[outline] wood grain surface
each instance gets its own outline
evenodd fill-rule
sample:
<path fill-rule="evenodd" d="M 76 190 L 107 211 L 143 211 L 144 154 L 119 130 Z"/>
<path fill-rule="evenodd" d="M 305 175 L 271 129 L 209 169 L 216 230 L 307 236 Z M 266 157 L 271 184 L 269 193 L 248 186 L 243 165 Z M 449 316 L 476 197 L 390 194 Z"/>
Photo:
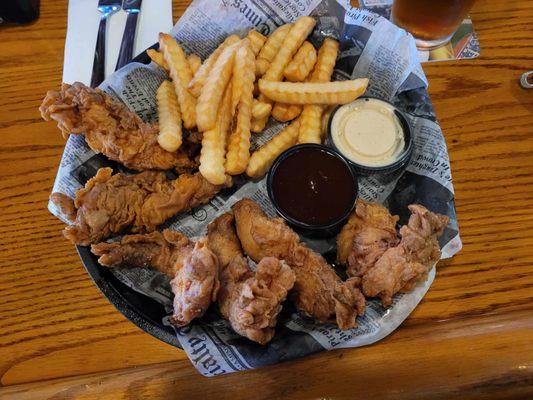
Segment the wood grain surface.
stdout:
<path fill-rule="evenodd" d="M 29 26 L 0 28 L 0 222 L 0 399 L 133 398 L 365 398 L 378 399 L 478 398 L 533 399 L 533 90 L 522 90 L 517 82 L 522 72 L 533 69 L 533 1 L 478 0 L 471 14 L 482 46 L 481 58 L 423 65 L 430 83 L 430 94 L 447 140 L 452 165 L 458 217 L 464 248 L 456 257 L 439 265 L 436 280 L 420 305 L 398 330 L 378 344 L 357 349 L 338 350 L 271 367 L 209 379 L 201 377 L 189 363 L 184 353 L 149 336 L 124 318 L 102 296 L 84 270 L 73 246 L 61 236 L 62 223 L 47 212 L 46 205 L 65 142 L 54 125 L 41 120 L 37 109 L 47 89 L 59 88 L 66 28 L 67 0 L 42 0 L 40 20 Z M 174 18 L 184 13 L 188 1 L 174 1 Z"/>

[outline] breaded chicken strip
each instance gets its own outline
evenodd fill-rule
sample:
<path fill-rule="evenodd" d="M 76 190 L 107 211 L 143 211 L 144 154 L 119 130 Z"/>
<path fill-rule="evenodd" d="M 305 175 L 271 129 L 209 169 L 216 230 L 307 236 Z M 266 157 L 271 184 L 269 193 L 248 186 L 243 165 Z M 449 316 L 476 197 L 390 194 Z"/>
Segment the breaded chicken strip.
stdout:
<path fill-rule="evenodd" d="M 362 277 L 375 263 L 383 254 L 387 249 L 396 245 L 399 241 L 397 236 L 396 227 L 399 217 L 391 215 L 386 207 L 376 203 L 370 203 L 358 198 L 355 209 L 337 237 L 337 261 L 342 264 L 346 264 L 348 275 L 354 277 Z"/>
<path fill-rule="evenodd" d="M 139 116 L 130 110 L 126 106 L 99 89 L 93 89 L 77 82 L 71 85 L 63 83 L 59 91 L 49 91 L 40 106 L 40 110 L 43 120 L 56 120 L 65 138 L 70 134 L 84 134 L 89 147 L 95 152 L 104 154 L 108 158 L 122 163 L 128 168 L 136 170 L 147 170 L 151 169 L 162 170 L 175 169 L 179 172 L 189 171 L 198 166 L 193 157 L 192 147 L 186 144 L 175 152 L 167 152 L 157 143 L 158 129 L 157 124 L 144 123 Z"/>
<path fill-rule="evenodd" d="M 168 230 L 141 235 L 127 235 L 120 242 L 112 243 L 101 243 L 92 245 L 91 250 L 95 255 L 99 256 L 99 263 L 104 266 L 113 267 L 121 266 L 128 267 L 154 268 L 170 277 L 172 290 L 174 294 L 174 314 L 170 322 L 177 326 L 183 326 L 188 324 L 194 319 L 203 315 L 209 306 L 216 298 L 219 287 L 218 270 L 218 259 L 207 247 L 205 238 L 194 243 L 181 233 Z"/>
<path fill-rule="evenodd" d="M 74 223 L 65 228 L 64 235 L 75 244 L 86 245 L 100 241 L 112 235 L 130 230 L 135 233 L 153 231 L 159 225 L 178 213 L 189 210 L 207 202 L 224 186 L 213 186 L 198 173 L 192 175 L 186 174 L 181 175 L 175 180 L 168 180 L 163 172 L 148 171 L 133 175 L 127 175 L 120 173 L 113 175 L 111 168 L 101 168 L 94 177 L 87 182 L 85 187 L 77 191 L 75 201 L 60 193 L 53 193 L 51 199 Z M 230 177 L 226 183 L 231 184 Z"/>
<path fill-rule="evenodd" d="M 284 262 L 272 257 L 263 258 L 259 263 L 255 272 L 251 271 L 246 260 L 243 255 L 233 224 L 234 219 L 232 213 L 227 213 L 220 216 L 208 226 L 208 245 L 218 257 L 220 264 L 220 276 L 221 286 L 218 297 L 219 307 L 223 316 L 229 320 L 235 332 L 261 344 L 266 344 L 273 338 L 278 315 L 282 308 L 281 304 L 285 299 L 289 290 L 293 287 L 295 280 L 295 275 L 291 268 Z"/>
<path fill-rule="evenodd" d="M 358 279 L 350 279 L 344 282 L 340 279 L 323 257 L 301 243 L 299 237 L 279 218 L 274 219 L 268 218 L 257 203 L 248 199 L 243 199 L 233 206 L 238 236 L 247 255 L 256 261 L 260 260 L 265 257 L 275 257 L 284 261 L 292 268 L 296 275 L 296 281 L 294 287 L 294 299 L 297 307 L 304 312 L 322 322 L 330 321 L 334 317 L 340 329 L 348 329 L 356 326 L 356 317 L 364 313 L 365 299 L 357 287 Z"/>
<path fill-rule="evenodd" d="M 208 225 L 208 247 L 217 255 L 222 269 L 229 264 L 236 257 L 243 257 L 243 253 L 241 245 L 236 233 L 234 223 L 234 216 L 230 211 L 219 216 Z"/>
<path fill-rule="evenodd" d="M 421 205 L 409 205 L 411 215 L 408 224 L 403 226 L 400 230 L 401 240 L 398 246 L 390 248 L 384 252 L 374 265 L 362 278 L 362 290 L 366 297 L 380 297 L 383 305 L 387 306 L 391 304 L 393 295 L 398 292 L 412 290 L 416 283 L 426 278 L 428 271 L 440 258 L 441 253 L 437 239 L 443 232 L 449 221 L 448 217 L 431 212 Z"/>

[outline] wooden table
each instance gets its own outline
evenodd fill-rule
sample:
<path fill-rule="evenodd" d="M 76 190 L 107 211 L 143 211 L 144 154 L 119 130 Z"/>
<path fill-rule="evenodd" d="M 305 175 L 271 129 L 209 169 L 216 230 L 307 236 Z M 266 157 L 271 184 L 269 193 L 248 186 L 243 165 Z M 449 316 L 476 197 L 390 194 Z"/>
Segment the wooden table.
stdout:
<path fill-rule="evenodd" d="M 471 13 L 482 45 L 482 57 L 472 61 L 442 62 L 423 66 L 430 81 L 430 92 L 446 138 L 452 163 L 458 216 L 464 248 L 454 259 L 441 263 L 434 284 L 419 306 L 397 331 L 377 344 L 363 348 L 333 351 L 267 368 L 208 379 L 199 375 L 188 361 L 184 353 L 149 336 L 127 320 L 108 303 L 88 277 L 72 245 L 61 236 L 62 223 L 47 212 L 46 205 L 64 143 L 54 124 L 41 121 L 37 108 L 45 92 L 60 85 L 66 24 L 67 1 L 42 1 L 41 19 L 29 27 L 0 27 L 0 161 L 0 393 L 1 399 L 88 398 L 147 398 L 158 395 L 168 398 L 262 398 L 339 397 L 383 399 L 392 398 L 533 398 L 533 386 L 533 91 L 522 90 L 517 83 L 522 72 L 533 69 L 533 1 L 479 0 Z M 184 12 L 187 1 L 175 1 L 174 16 Z"/>

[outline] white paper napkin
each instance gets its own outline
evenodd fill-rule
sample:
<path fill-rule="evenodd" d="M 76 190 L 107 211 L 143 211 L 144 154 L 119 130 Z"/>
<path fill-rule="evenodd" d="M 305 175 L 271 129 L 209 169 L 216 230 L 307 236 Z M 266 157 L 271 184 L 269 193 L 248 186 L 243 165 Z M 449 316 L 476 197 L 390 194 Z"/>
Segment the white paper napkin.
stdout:
<path fill-rule="evenodd" d="M 68 10 L 68 24 L 64 56 L 63 81 L 67 83 L 78 81 L 88 84 L 90 83 L 98 28 L 101 14 L 97 9 L 98 0 L 70 0 Z M 172 0 L 144 0 L 141 7 L 141 11 L 138 18 L 134 48 L 133 52 L 134 56 L 138 54 L 155 43 L 158 39 L 158 32 L 169 32 L 173 26 L 172 19 Z M 106 78 L 114 72 L 127 16 L 125 11 L 121 10 L 108 18 L 107 24 L 106 57 Z"/>

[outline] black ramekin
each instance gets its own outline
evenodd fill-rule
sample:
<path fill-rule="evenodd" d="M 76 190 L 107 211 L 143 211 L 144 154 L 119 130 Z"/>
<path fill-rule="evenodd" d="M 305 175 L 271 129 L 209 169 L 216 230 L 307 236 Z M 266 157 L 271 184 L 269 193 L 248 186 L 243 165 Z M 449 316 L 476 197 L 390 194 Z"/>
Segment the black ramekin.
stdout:
<path fill-rule="evenodd" d="M 363 96 L 354 101 L 362 99 L 372 99 L 384 102 L 392 106 L 395 114 L 399 120 L 404 133 L 405 149 L 404 151 L 396 161 L 389 165 L 377 167 L 366 166 L 355 162 L 342 154 L 335 145 L 331 132 L 331 127 L 334 115 L 342 105 L 337 106 L 332 112 L 329 118 L 327 126 L 327 137 L 326 144 L 335 150 L 344 157 L 356 172 L 360 175 L 366 176 L 371 175 L 381 175 L 385 180 L 389 177 L 394 177 L 404 169 L 410 161 L 414 147 L 412 130 L 408 119 L 405 114 L 391 103 L 385 100 L 375 97 L 367 96 Z"/>
<path fill-rule="evenodd" d="M 267 187 L 268 195 L 278 214 L 287 221 L 294 230 L 303 235 L 312 238 L 325 238 L 334 236 L 338 233 L 347 220 L 354 206 L 358 196 L 358 180 L 357 175 L 346 158 L 342 156 L 339 152 L 332 148 L 327 146 L 316 144 L 301 144 L 290 148 L 277 157 L 269 171 L 267 178 Z M 276 170 L 281 163 L 295 153 L 308 148 L 312 148 L 319 149 L 339 159 L 345 165 L 353 180 L 354 184 L 354 194 L 352 204 L 343 211 L 342 216 L 328 224 L 315 225 L 306 223 L 298 220 L 287 214 L 284 210 L 280 208 L 273 192 L 273 181 Z"/>

